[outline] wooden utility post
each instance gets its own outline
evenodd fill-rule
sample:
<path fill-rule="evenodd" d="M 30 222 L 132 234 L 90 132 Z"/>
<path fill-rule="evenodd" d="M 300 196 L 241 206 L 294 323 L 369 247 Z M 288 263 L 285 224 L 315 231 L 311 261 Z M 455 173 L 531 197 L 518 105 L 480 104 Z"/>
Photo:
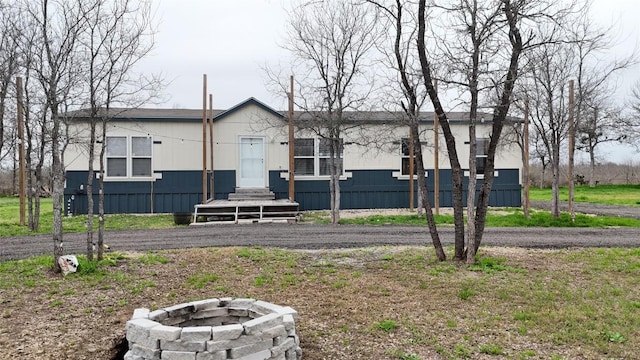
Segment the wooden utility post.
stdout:
<path fill-rule="evenodd" d="M 25 192 L 26 188 L 25 183 L 26 179 L 25 172 L 25 160 L 24 119 L 23 96 L 23 85 L 21 76 L 16 78 L 17 94 L 17 115 L 19 146 L 19 196 L 20 226 L 25 226 Z"/>
<path fill-rule="evenodd" d="M 295 176 L 294 174 L 295 170 L 294 153 L 295 149 L 294 144 L 294 140 L 295 136 L 294 131 L 294 78 L 291 74 L 290 81 L 290 90 L 288 98 L 288 127 L 289 137 L 288 141 L 289 151 L 289 185 L 288 189 L 289 193 L 289 200 L 294 203 L 295 200 Z"/>
<path fill-rule="evenodd" d="M 568 207 L 571 217 L 572 222 L 575 222 L 574 197 L 574 183 L 573 176 L 574 158 L 575 136 L 574 101 L 574 80 L 570 80 L 569 83 L 569 147 L 568 170 L 569 195 L 568 198 Z"/>
<path fill-rule="evenodd" d="M 439 215 L 440 200 L 439 193 L 439 130 L 439 119 L 437 114 L 434 108 L 434 196 L 435 214 Z M 438 84 L 437 80 L 434 80 L 434 88 L 437 94 L 437 88 Z"/>
<path fill-rule="evenodd" d="M 210 169 L 210 176 L 209 180 L 210 184 L 210 199 L 214 200 L 215 196 L 214 185 L 214 142 L 213 138 L 214 134 L 213 111 L 213 95 L 209 93 L 209 133 Z"/>
<path fill-rule="evenodd" d="M 530 167 L 529 162 L 530 162 L 529 157 L 529 100 L 528 95 L 525 100 L 525 107 L 524 122 L 523 137 L 524 167 L 523 171 L 524 199 L 524 203 L 523 212 L 526 219 L 530 219 L 529 207 L 530 209 L 530 197 L 529 174 Z"/>
<path fill-rule="evenodd" d="M 409 174 L 409 207 L 410 211 L 414 211 L 414 152 L 414 148 L 413 125 L 410 125 L 409 144 L 409 170 L 408 168 Z"/>
<path fill-rule="evenodd" d="M 202 202 L 204 205 L 207 201 L 207 158 L 206 160 L 207 144 L 206 140 L 207 138 L 206 132 L 207 120 L 207 76 L 205 73 L 203 76 L 203 99 L 202 122 L 202 186 Z"/>

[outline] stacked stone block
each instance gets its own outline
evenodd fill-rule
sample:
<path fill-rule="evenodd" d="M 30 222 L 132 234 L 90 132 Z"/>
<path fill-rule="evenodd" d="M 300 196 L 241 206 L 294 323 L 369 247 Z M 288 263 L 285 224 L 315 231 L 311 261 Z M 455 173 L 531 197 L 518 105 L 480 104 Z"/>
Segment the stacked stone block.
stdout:
<path fill-rule="evenodd" d="M 177 305 L 154 311 L 142 308 L 135 310 L 131 319 L 126 324 L 126 335 L 129 345 L 129 351 L 124 355 L 124 360 L 225 360 L 229 359 L 244 360 L 300 360 L 302 356 L 299 338 L 295 331 L 296 311 L 290 307 L 284 307 L 258 300 L 239 298 L 222 298 L 197 301 Z"/>

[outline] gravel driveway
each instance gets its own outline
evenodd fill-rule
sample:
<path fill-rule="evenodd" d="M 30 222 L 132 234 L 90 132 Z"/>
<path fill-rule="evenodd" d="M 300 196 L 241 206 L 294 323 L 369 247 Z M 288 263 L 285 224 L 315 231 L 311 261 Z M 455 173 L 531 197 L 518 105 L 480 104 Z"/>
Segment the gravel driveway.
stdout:
<path fill-rule="evenodd" d="M 378 245 L 415 245 L 432 244 L 426 227 L 410 226 L 391 226 L 329 225 L 305 224 L 271 224 L 225 225 L 214 225 L 183 227 L 157 230 L 109 231 L 105 236 L 105 241 L 114 251 L 145 251 L 159 249 L 228 246 L 258 246 L 300 249 L 344 248 Z M 605 229 L 583 228 L 487 228 L 483 241 L 484 246 L 506 246 L 532 248 L 599 247 L 640 247 L 640 228 L 609 228 Z M 0 238 L 0 260 L 19 259 L 35 255 L 51 253 L 53 246 L 51 235 Z M 64 254 L 83 254 L 86 249 L 86 234 L 78 233 L 64 234 Z M 453 244 L 453 227 L 439 227 L 441 240 L 446 245 Z"/>
<path fill-rule="evenodd" d="M 240 225 L 216 224 L 201 226 L 187 226 L 168 229 L 150 230 L 108 231 L 105 236 L 105 242 L 115 251 L 142 251 L 180 248 L 234 246 L 259 246 L 298 249 L 349 248 L 379 245 L 431 245 L 431 240 L 426 227 L 389 225 L 383 226 L 297 224 L 273 224 Z M 533 248 L 603 247 L 640 247 L 640 228 L 486 228 L 483 242 L 483 246 L 499 246 Z M 0 238 L 0 260 L 20 259 L 35 255 L 50 254 L 53 248 L 51 235 L 42 235 Z M 576 203 L 576 212 L 640 219 L 640 208 L 596 204 Z M 86 250 L 86 233 L 69 233 L 64 235 L 64 254 L 83 254 Z M 454 235 L 453 227 L 440 226 L 438 231 L 443 245 L 453 245 Z M 531 207 L 550 210 L 550 202 L 532 202 Z M 567 202 L 561 202 L 561 209 L 566 210 Z"/>

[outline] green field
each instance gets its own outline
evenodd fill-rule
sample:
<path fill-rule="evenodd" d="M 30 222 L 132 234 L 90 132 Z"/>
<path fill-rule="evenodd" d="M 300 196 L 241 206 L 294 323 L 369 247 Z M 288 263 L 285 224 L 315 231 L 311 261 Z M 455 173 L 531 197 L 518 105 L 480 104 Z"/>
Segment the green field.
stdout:
<path fill-rule="evenodd" d="M 173 216 L 167 214 L 145 215 L 117 214 L 105 216 L 105 229 L 110 230 L 139 229 L 157 229 L 174 227 Z M 14 197 L 0 197 L 0 237 L 33 234 L 24 226 L 20 226 L 19 215 L 19 200 Z M 52 225 L 53 207 L 51 198 L 44 198 L 41 204 L 40 227 L 38 233 L 52 233 Z M 82 232 L 86 231 L 87 216 L 73 216 L 69 217 L 65 216 L 63 219 L 63 228 L 65 232 Z M 98 218 L 94 216 L 94 229 L 97 229 L 98 222 Z"/>
<path fill-rule="evenodd" d="M 600 185 L 594 188 L 587 186 L 576 186 L 574 190 L 574 198 L 575 202 L 594 203 L 614 205 L 635 206 L 640 207 L 640 185 Z M 552 197 L 552 192 L 550 188 L 541 189 L 537 188 L 530 188 L 530 199 L 533 201 L 550 201 Z M 560 187 L 560 201 L 568 201 L 568 187 Z"/>

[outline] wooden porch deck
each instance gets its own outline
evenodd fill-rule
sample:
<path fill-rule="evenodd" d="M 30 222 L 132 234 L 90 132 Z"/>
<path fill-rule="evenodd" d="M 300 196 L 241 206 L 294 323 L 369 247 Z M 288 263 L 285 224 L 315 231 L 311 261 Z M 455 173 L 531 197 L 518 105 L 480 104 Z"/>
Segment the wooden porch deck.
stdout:
<path fill-rule="evenodd" d="M 292 202 L 287 199 L 279 200 L 211 200 L 205 204 L 196 204 L 195 208 L 192 225 L 229 224 L 254 223 L 277 222 L 294 222 L 298 220 L 299 212 L 299 204 L 296 202 Z"/>

